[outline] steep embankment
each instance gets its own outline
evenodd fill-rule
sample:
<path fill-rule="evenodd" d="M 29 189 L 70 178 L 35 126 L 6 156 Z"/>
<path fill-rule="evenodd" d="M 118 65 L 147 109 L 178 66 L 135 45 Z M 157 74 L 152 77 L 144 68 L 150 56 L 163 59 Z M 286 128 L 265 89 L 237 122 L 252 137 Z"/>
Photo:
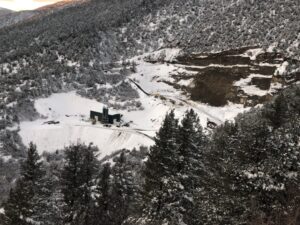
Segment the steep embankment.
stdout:
<path fill-rule="evenodd" d="M 182 87 L 191 95 L 191 99 L 217 106 L 223 106 L 229 101 L 235 103 L 239 103 L 252 107 L 270 100 L 271 97 L 279 90 L 287 86 L 300 80 L 300 72 L 288 73 L 286 68 L 291 64 L 299 64 L 299 62 L 285 57 L 284 54 L 273 51 L 264 51 L 259 48 L 253 48 L 245 48 L 217 53 L 205 54 L 195 54 L 178 58 L 178 64 L 186 69 L 197 73 L 193 81 L 194 86 Z M 180 76 L 176 76 L 177 79 L 187 79 Z"/>
<path fill-rule="evenodd" d="M 169 77 L 157 77 L 156 80 L 172 86 L 181 91 L 192 100 L 198 102 L 206 103 L 213 106 L 225 106 L 229 102 L 238 104 L 242 104 L 246 107 L 252 107 L 270 100 L 272 96 L 285 87 L 299 81 L 300 77 L 300 72 L 296 69 L 292 72 L 287 71 L 288 67 L 296 68 L 300 61 L 285 57 L 283 53 L 276 52 L 271 47 L 266 51 L 260 48 L 254 47 L 247 47 L 215 53 L 201 53 L 187 54 L 183 52 L 178 56 L 169 59 L 165 50 L 151 54 L 144 59 L 151 63 L 170 63 L 177 69 L 172 72 Z"/>

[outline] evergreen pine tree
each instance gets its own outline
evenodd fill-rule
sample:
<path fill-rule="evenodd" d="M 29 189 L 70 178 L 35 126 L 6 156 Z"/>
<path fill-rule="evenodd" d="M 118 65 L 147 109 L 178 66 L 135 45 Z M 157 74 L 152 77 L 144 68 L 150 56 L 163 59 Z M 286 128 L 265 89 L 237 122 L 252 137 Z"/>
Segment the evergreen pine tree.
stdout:
<path fill-rule="evenodd" d="M 27 199 L 28 194 L 25 189 L 23 189 L 24 185 L 23 187 L 24 182 L 19 179 L 20 180 L 17 180 L 15 188 L 10 190 L 10 192 L 9 197 L 7 201 L 4 205 L 5 214 L 4 219 L 4 224 L 7 225 L 12 225 L 16 224 L 25 225 L 29 225 L 29 223 L 24 219 L 24 215 L 28 215 L 29 213 L 23 211 L 27 211 L 29 206 Z"/>
<path fill-rule="evenodd" d="M 113 224 L 116 225 L 121 225 L 127 218 L 131 213 L 131 206 L 135 196 L 136 188 L 134 183 L 132 171 L 126 161 L 126 156 L 124 150 L 117 159 L 115 166 L 113 168 L 112 192 L 111 201 L 112 199 L 112 209 L 111 209 L 114 214 L 113 219 L 114 217 Z"/>
<path fill-rule="evenodd" d="M 41 184 L 40 188 L 36 194 L 35 192 L 34 201 L 35 205 L 34 206 L 34 213 L 32 216 L 33 220 L 37 223 L 44 225 L 60 224 L 62 222 L 60 213 L 61 215 L 60 202 L 61 196 L 57 194 L 57 190 L 58 188 L 54 185 L 58 185 L 53 178 L 53 174 L 48 174 L 41 179 Z"/>
<path fill-rule="evenodd" d="M 31 142 L 28 150 L 26 162 L 22 165 L 21 171 L 21 175 L 24 180 L 26 180 L 31 181 L 34 185 L 38 183 L 44 174 L 44 172 L 42 169 L 42 162 L 40 161 L 40 157 L 37 151 L 36 145 L 35 145 L 32 143 Z"/>
<path fill-rule="evenodd" d="M 289 111 L 288 103 L 286 100 L 286 98 L 283 93 L 280 93 L 279 95 L 275 97 L 274 101 L 271 103 L 270 103 L 268 107 L 264 107 L 263 112 L 263 116 L 267 118 L 271 121 L 273 126 L 277 128 L 278 127 L 279 127 L 288 119 L 289 115 Z"/>
<path fill-rule="evenodd" d="M 89 145 L 90 146 L 85 146 L 82 150 L 81 149 L 83 157 L 81 167 L 81 171 L 80 175 L 82 179 L 82 184 L 80 187 L 81 198 L 79 200 L 80 205 L 79 218 L 79 223 L 76 224 L 85 225 L 91 225 L 91 224 L 93 220 L 93 214 L 92 210 L 94 209 L 94 204 L 95 204 L 94 200 L 92 196 L 93 192 L 94 181 L 97 169 L 97 162 L 96 153 L 98 149 Z"/>
<path fill-rule="evenodd" d="M 155 221 L 168 222 L 168 224 L 175 224 L 182 219 L 179 211 L 180 211 L 176 202 L 179 191 L 182 188 L 178 179 L 178 164 L 179 160 L 177 140 L 178 138 L 178 121 L 175 117 L 174 111 L 171 111 L 165 118 L 163 123 L 155 138 L 155 144 L 151 147 L 148 158 L 145 164 L 145 168 L 144 172 L 145 178 L 144 190 L 145 206 L 145 219 L 149 220 L 155 223 Z"/>
<path fill-rule="evenodd" d="M 179 179 L 183 187 L 179 196 L 179 200 L 181 207 L 183 216 L 183 221 L 187 224 L 191 225 L 197 223 L 197 218 L 194 211 L 195 206 L 194 197 L 195 193 L 197 189 L 201 188 L 201 179 L 204 174 L 205 169 L 203 163 L 203 153 L 207 139 L 204 133 L 200 124 L 200 121 L 196 113 L 191 109 L 185 113 L 185 115 L 181 122 L 179 129 L 178 141 L 179 147 L 179 158 L 180 160 L 178 165 L 179 169 Z"/>
<path fill-rule="evenodd" d="M 18 224 L 22 225 L 31 224 L 37 222 L 35 216 L 38 212 L 37 212 L 35 207 L 39 202 L 43 196 L 39 196 L 42 187 L 41 181 L 44 175 L 42 168 L 42 164 L 40 161 L 40 157 L 34 144 L 30 143 L 27 155 L 27 159 L 25 161 L 22 165 L 21 170 L 21 176 L 17 181 L 16 186 L 12 191 L 11 189 L 10 195 L 4 207 L 5 211 L 5 224 L 10 225 L 14 224 Z"/>
<path fill-rule="evenodd" d="M 104 165 L 102 170 L 97 184 L 96 193 L 96 198 L 97 206 L 96 204 L 94 215 L 95 213 L 94 219 L 95 217 L 95 224 L 104 224 L 108 225 L 112 224 L 112 220 L 113 212 L 110 211 L 111 209 L 111 168 L 109 163 L 108 163 Z"/>
<path fill-rule="evenodd" d="M 76 215 L 76 208 L 78 203 L 78 199 L 81 198 L 79 188 L 81 186 L 80 179 L 80 163 L 82 159 L 80 151 L 80 145 L 75 145 L 65 149 L 65 164 L 62 172 L 61 179 L 62 191 L 65 205 L 64 210 L 64 223 L 70 225 Z"/>
<path fill-rule="evenodd" d="M 91 146 L 92 145 L 87 146 L 80 144 L 69 147 L 65 150 L 66 157 L 65 159 L 66 161 L 62 173 L 61 180 L 63 197 L 65 205 L 64 211 L 65 215 L 64 222 L 67 224 L 78 224 L 82 225 L 89 224 L 92 219 L 92 209 L 94 208 L 93 204 L 92 193 L 93 180 L 95 175 L 96 169 L 96 161 L 97 163 L 95 152 L 96 154 L 97 149 Z"/>
<path fill-rule="evenodd" d="M 178 142 L 179 146 L 179 154 L 180 158 L 179 169 L 182 181 L 182 182 L 187 189 L 194 189 L 198 186 L 200 181 L 199 176 L 201 173 L 201 166 L 203 166 L 202 162 L 203 148 L 207 142 L 206 137 L 202 130 L 199 119 L 196 113 L 192 110 L 187 111 L 184 117 L 181 122 L 181 126 L 179 128 Z"/>
<path fill-rule="evenodd" d="M 299 179 L 297 175 L 299 171 L 299 136 L 300 128 L 299 111 L 295 109 L 299 106 L 299 99 L 286 96 L 283 94 L 272 103 L 265 106 L 261 109 L 255 109 L 236 118 L 234 123 L 227 123 L 216 130 L 212 139 L 212 146 L 209 159 L 211 165 L 210 169 L 214 175 L 210 182 L 211 189 L 210 194 L 211 198 L 206 202 L 210 212 L 206 211 L 210 217 L 210 223 L 217 224 L 245 224 L 250 221 L 254 224 L 261 224 L 257 221 L 267 220 L 269 224 L 288 224 L 289 216 L 297 218 L 293 213 L 300 209 L 297 201 L 299 190 Z M 270 114 L 265 112 L 272 112 L 275 108 L 276 116 L 270 118 Z M 275 122 L 275 117 L 280 123 Z M 289 110 L 282 110 L 289 108 Z"/>

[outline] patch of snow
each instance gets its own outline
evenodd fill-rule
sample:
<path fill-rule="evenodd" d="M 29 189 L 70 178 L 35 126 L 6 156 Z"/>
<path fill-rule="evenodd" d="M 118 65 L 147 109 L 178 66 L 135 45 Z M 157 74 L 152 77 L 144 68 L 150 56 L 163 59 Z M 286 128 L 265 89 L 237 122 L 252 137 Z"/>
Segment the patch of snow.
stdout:
<path fill-rule="evenodd" d="M 177 84 L 181 85 L 182 86 L 191 87 L 193 85 L 194 79 L 192 78 L 193 79 L 183 80 L 185 79 L 180 80 Z"/>
<path fill-rule="evenodd" d="M 20 127 L 16 124 L 13 125 L 15 126 L 10 127 L 6 127 L 6 130 L 13 131 L 17 131 L 19 128 Z"/>
<path fill-rule="evenodd" d="M 296 172 L 288 172 L 285 176 L 290 179 L 293 178 L 297 178 L 298 177 L 298 173 Z"/>
<path fill-rule="evenodd" d="M 274 82 L 276 83 L 271 83 L 271 84 L 269 92 L 271 93 L 276 92 L 281 89 L 283 88 L 283 84 L 278 82 Z"/>
<path fill-rule="evenodd" d="M 10 102 L 9 104 L 5 105 L 10 108 L 10 107 L 14 107 L 17 103 L 16 101 L 12 101 L 14 102 Z"/>
<path fill-rule="evenodd" d="M 267 94 L 268 92 L 268 90 L 262 90 L 254 85 L 247 85 L 249 86 L 244 86 L 243 85 L 242 90 L 249 95 L 263 96 Z"/>
<path fill-rule="evenodd" d="M 210 64 L 206 66 L 198 66 L 186 65 L 182 65 L 176 64 L 176 66 L 183 68 L 199 69 L 203 69 L 212 67 L 223 68 L 228 68 L 243 67 L 249 67 L 249 65 L 239 64 L 234 65 L 230 65 L 214 64 Z"/>
<path fill-rule="evenodd" d="M 12 156 L 10 155 L 6 156 L 0 156 L 1 159 L 5 162 L 7 162 L 12 159 Z"/>
<path fill-rule="evenodd" d="M 18 87 L 14 90 L 17 92 L 21 93 L 22 92 L 20 88 L 21 87 Z"/>
<path fill-rule="evenodd" d="M 209 57 L 206 55 L 200 55 L 195 58 L 197 58 L 204 59 Z"/>
<path fill-rule="evenodd" d="M 158 25 L 152 22 L 150 22 L 148 26 L 148 27 L 150 31 L 154 31 L 158 29 Z"/>
<path fill-rule="evenodd" d="M 270 53 L 274 52 L 278 45 L 278 42 L 275 42 L 269 46 L 267 50 L 267 52 L 271 52 Z"/>
<path fill-rule="evenodd" d="M 125 27 L 121 28 L 121 30 L 122 34 L 126 33 L 127 29 L 127 27 Z"/>
<path fill-rule="evenodd" d="M 287 68 L 289 64 L 286 60 L 285 62 L 280 65 L 282 66 L 279 66 L 275 72 L 275 75 L 281 75 L 281 76 L 286 74 L 287 72 Z"/>
<path fill-rule="evenodd" d="M 80 65 L 80 63 L 71 61 L 72 60 L 68 60 L 67 62 L 67 66 L 72 67 L 79 67 Z"/>
<path fill-rule="evenodd" d="M 161 61 L 170 62 L 174 62 L 176 59 L 180 54 L 182 50 L 178 48 L 166 48 L 146 55 L 149 60 L 154 61 Z"/>
<path fill-rule="evenodd" d="M 256 60 L 257 56 L 265 52 L 264 51 L 262 48 L 257 48 L 255 49 L 251 49 L 245 52 L 247 53 L 243 54 L 245 56 L 250 57 L 251 60 Z"/>
<path fill-rule="evenodd" d="M 276 66 L 277 67 L 281 66 L 281 64 L 277 64 L 265 63 L 259 63 L 259 66 L 263 66 L 272 67 Z"/>
<path fill-rule="evenodd" d="M 269 191 L 275 190 L 276 191 L 284 190 L 285 189 L 285 185 L 283 183 L 281 184 L 275 184 L 277 185 L 271 184 L 269 185 L 263 184 L 263 189 Z"/>
<path fill-rule="evenodd" d="M 259 172 L 255 173 L 247 171 L 243 171 L 244 175 L 249 179 L 253 179 L 261 177 L 263 177 L 266 175 L 262 172 Z"/>
<path fill-rule="evenodd" d="M 240 87 L 246 94 L 251 95 L 263 96 L 267 94 L 268 92 L 268 90 L 262 90 L 254 85 L 251 85 L 252 78 L 257 77 L 266 78 L 270 78 L 273 76 L 269 76 L 258 74 L 249 74 L 251 75 L 246 78 L 240 79 L 240 80 L 235 82 L 234 85 Z"/>

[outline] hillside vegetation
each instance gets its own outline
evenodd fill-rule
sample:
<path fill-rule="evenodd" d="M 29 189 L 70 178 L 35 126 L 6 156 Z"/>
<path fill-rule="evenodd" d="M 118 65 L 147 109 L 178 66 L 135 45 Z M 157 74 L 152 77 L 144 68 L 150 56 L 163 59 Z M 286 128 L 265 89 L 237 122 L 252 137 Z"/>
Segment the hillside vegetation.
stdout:
<path fill-rule="evenodd" d="M 46 8 L 52 13 L 35 16 L 30 12 L 23 12 L 23 16 L 32 18 L 0 29 L 0 201 L 5 209 L 0 208 L 0 217 L 5 225 L 20 224 L 92 224 L 118 225 L 122 224 L 171 225 L 216 224 L 299 225 L 299 115 L 300 33 L 300 0 L 91 0 L 61 8 L 54 6 Z M 25 121 L 35 121 L 43 116 L 35 109 L 35 101 L 39 98 L 48 98 L 52 94 L 72 91 L 117 110 L 143 112 L 146 96 L 151 104 L 170 107 L 195 108 L 207 119 L 215 117 L 212 122 L 220 123 L 224 121 L 233 102 L 243 107 L 254 106 L 251 111 L 237 117 L 234 122 L 227 122 L 213 131 L 200 127 L 207 122 L 199 121 L 194 110 L 189 110 L 183 118 L 177 118 L 169 112 L 148 154 L 145 149 L 119 154 L 111 165 L 102 165 L 94 154 L 96 146 L 74 145 L 54 154 L 46 154 L 41 163 L 33 143 L 29 152 L 20 136 L 20 124 Z M 70 160 L 87 162 L 80 168 L 80 173 L 68 174 Z M 154 116 L 147 114 L 146 118 L 155 123 L 164 116 L 153 110 Z M 33 168 L 22 166 L 23 162 L 35 165 L 36 176 L 31 173 Z M 188 138 L 202 140 L 196 143 L 184 143 Z M 259 49 L 260 54 L 250 53 L 245 50 Z M 220 112 L 218 116 L 210 115 L 211 111 Z M 107 185 L 102 184 L 99 180 L 106 179 Z M 78 154 L 76 159 L 71 158 L 73 153 Z M 191 132 L 194 136 L 183 138 Z M 168 51 L 175 54 L 167 57 Z"/>
<path fill-rule="evenodd" d="M 233 225 L 248 224 L 264 225 L 299 224 L 300 220 L 299 213 L 299 172 L 300 90 L 298 85 L 290 88 L 283 92 L 271 102 L 260 108 L 238 116 L 234 122 L 228 122 L 218 128 L 211 134 L 205 134 L 199 123 L 199 119 L 193 110 L 188 110 L 182 120 L 176 120 L 173 110 L 167 114 L 155 138 L 155 143 L 149 150 L 145 149 L 129 151 L 123 150 L 109 163 L 97 161 L 97 148 L 80 144 L 69 146 L 64 151 L 51 154 L 44 154 L 42 162 L 34 144 L 30 145 L 27 159 L 22 164 L 21 175 L 4 206 L 5 214 L 0 215 L 2 224 L 47 224 L 104 225 L 133 224 L 157 225 L 168 224 L 173 225 L 190 224 L 229 224 Z"/>

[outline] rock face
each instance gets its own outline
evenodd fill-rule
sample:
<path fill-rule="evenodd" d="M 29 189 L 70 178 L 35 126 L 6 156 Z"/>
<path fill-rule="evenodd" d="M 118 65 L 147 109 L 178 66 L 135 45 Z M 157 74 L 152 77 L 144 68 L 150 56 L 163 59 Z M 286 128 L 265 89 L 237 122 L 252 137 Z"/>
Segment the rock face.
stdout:
<path fill-rule="evenodd" d="M 295 72 L 287 73 L 287 68 L 291 62 L 294 64 L 299 62 L 285 58 L 283 54 L 275 52 L 268 52 L 256 47 L 246 47 L 235 50 L 231 50 L 215 53 L 211 53 L 184 55 L 178 57 L 175 64 L 193 73 L 186 73 L 174 74 L 173 77 L 177 82 L 173 85 L 177 88 L 183 89 L 190 97 L 193 101 L 200 101 L 213 106 L 223 106 L 230 102 L 243 104 L 246 106 L 254 106 L 269 100 L 272 95 L 284 87 L 299 80 L 299 71 Z M 184 80 L 193 79 L 192 85 L 187 86 L 182 86 L 178 85 L 179 81 Z"/>

